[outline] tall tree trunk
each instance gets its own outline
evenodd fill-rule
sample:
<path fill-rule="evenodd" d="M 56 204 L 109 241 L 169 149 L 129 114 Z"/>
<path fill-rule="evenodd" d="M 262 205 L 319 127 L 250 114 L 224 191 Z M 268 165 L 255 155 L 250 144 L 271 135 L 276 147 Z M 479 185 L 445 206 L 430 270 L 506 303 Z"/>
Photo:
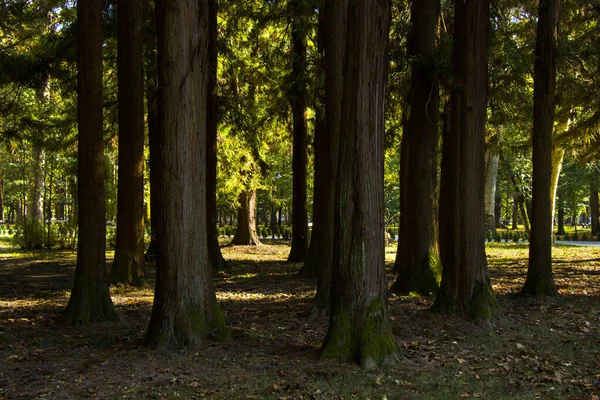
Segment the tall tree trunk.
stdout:
<path fill-rule="evenodd" d="M 558 0 L 540 0 L 536 43 L 534 76 L 534 109 L 533 132 L 532 136 L 533 146 L 532 164 L 533 168 L 532 179 L 532 211 L 528 274 L 522 293 L 527 295 L 542 296 L 554 296 L 558 294 L 553 282 L 551 253 L 552 245 L 552 195 L 551 191 L 552 149 L 552 142 L 555 107 L 556 61 L 556 43 L 558 12 Z"/>
<path fill-rule="evenodd" d="M 553 232 L 555 212 L 556 210 L 556 204 L 558 185 L 560 174 L 562 168 L 565 151 L 564 148 L 557 146 L 553 145 L 552 150 L 552 160 L 551 171 L 550 186 L 551 204 L 551 233 Z"/>
<path fill-rule="evenodd" d="M 310 249 L 311 259 L 318 271 L 318 280 L 314 311 L 315 315 L 324 314 L 329 308 L 333 253 L 335 184 L 337 175 L 339 144 L 343 91 L 343 72 L 346 24 L 348 0 L 325 0 L 324 5 L 322 23 L 322 34 L 324 50 L 325 95 L 325 126 L 315 138 L 315 196 L 313 218 L 313 230 Z"/>
<path fill-rule="evenodd" d="M 1 175 L 0 178 L 0 223 L 4 224 L 4 179 Z"/>
<path fill-rule="evenodd" d="M 433 309 L 440 312 L 447 312 L 466 317 L 486 319 L 492 317 L 496 306 L 496 302 L 489 277 L 485 252 L 484 208 L 485 158 L 485 134 L 487 79 L 487 60 L 489 17 L 489 1 L 466 2 L 455 0 L 455 28 L 453 56 L 455 85 L 452 96 L 450 129 L 443 141 L 443 149 L 440 203 L 440 253 L 443 269 L 441 284 Z"/>
<path fill-rule="evenodd" d="M 501 181 L 496 178 L 495 200 L 494 209 L 494 226 L 497 230 L 501 225 L 502 198 L 502 194 L 500 188 L 500 182 Z M 512 228 L 517 230 L 517 227 Z"/>
<path fill-rule="evenodd" d="M 591 235 L 596 237 L 599 233 L 600 229 L 600 212 L 598 192 L 598 170 L 594 168 L 591 173 L 590 182 L 590 203 L 591 225 Z"/>
<path fill-rule="evenodd" d="M 558 210 L 557 214 L 558 224 L 557 235 L 565 235 L 566 233 L 564 229 L 565 210 L 564 206 L 564 202 L 559 198 L 558 203 Z"/>
<path fill-rule="evenodd" d="M 240 193 L 239 198 L 240 207 L 238 210 L 238 216 L 236 232 L 231 242 L 232 245 L 261 245 L 256 228 L 256 190 L 247 190 Z"/>
<path fill-rule="evenodd" d="M 217 71 L 218 63 L 217 40 L 217 0 L 208 0 L 209 11 L 208 44 L 208 67 L 207 116 L 207 151 L 206 155 L 207 211 L 207 220 L 209 255 L 213 272 L 224 271 L 227 269 L 227 265 L 222 255 L 218 239 L 217 226 L 217 205 L 216 201 L 217 195 L 217 109 L 218 105 L 217 88 Z"/>
<path fill-rule="evenodd" d="M 109 292 L 105 258 L 106 234 L 104 179 L 104 155 L 102 99 L 102 13 L 105 2 L 101 0 L 81 0 L 77 3 L 78 25 L 78 125 L 79 134 L 78 145 L 78 217 L 79 235 L 75 276 L 73 289 L 65 313 L 66 322 L 73 325 L 101 320 L 118 320 Z"/>
<path fill-rule="evenodd" d="M 292 86 L 290 94 L 290 102 L 292 106 L 293 122 L 293 150 L 292 169 L 293 173 L 292 222 L 292 242 L 288 262 L 304 262 L 308 247 L 307 195 L 307 152 L 308 140 L 306 120 L 307 95 L 306 80 L 307 63 L 306 58 L 307 53 L 306 46 L 307 35 L 306 31 L 308 7 L 303 0 L 289 0 L 292 13 L 292 26 L 291 30 L 292 44 L 292 72 L 291 76 Z"/>
<path fill-rule="evenodd" d="M 402 293 L 415 292 L 426 295 L 435 293 L 438 288 L 441 270 L 436 230 L 435 206 L 436 202 L 437 158 L 439 106 L 439 87 L 435 55 L 438 32 L 439 0 L 412 1 L 411 20 L 412 28 L 409 39 L 409 55 L 414 58 L 412 65 L 412 80 L 408 100 L 410 112 L 403 135 L 401 147 L 400 196 L 400 231 L 394 270 L 398 275 L 390 290 Z"/>
<path fill-rule="evenodd" d="M 214 292 L 207 239 L 206 208 L 206 104 L 208 85 L 208 0 L 184 0 L 174 3 L 167 0 L 156 0 L 156 11 L 158 47 L 158 75 L 159 147 L 161 151 L 161 167 L 159 171 L 159 202 L 161 223 L 158 233 L 158 247 L 156 288 L 153 308 L 145 340 L 146 345 L 153 348 L 161 347 L 176 348 L 185 347 L 196 348 L 205 346 L 209 339 L 221 340 L 228 338 L 228 331 Z"/>
<path fill-rule="evenodd" d="M 518 220 L 519 207 L 517 198 L 514 195 L 513 199 L 512 218 L 512 229 L 518 229 L 518 224 L 517 220 Z"/>
<path fill-rule="evenodd" d="M 387 310 L 387 292 L 384 262 L 383 144 L 384 130 L 384 108 L 387 73 L 387 48 L 391 8 L 391 1 L 372 2 L 363 0 L 349 3 L 344 71 L 344 84 L 339 156 L 334 208 L 335 222 L 330 324 L 322 349 L 322 357 L 356 361 L 366 368 L 371 368 L 383 362 L 395 359 L 399 354 L 399 347 L 392 333 Z"/>
<path fill-rule="evenodd" d="M 114 261 L 109 274 L 109 283 L 139 286 L 144 284 L 144 160 L 144 85 L 142 59 L 143 0 L 130 0 L 118 3 L 118 102 L 119 140 L 117 216 L 116 240 Z"/>
<path fill-rule="evenodd" d="M 484 197 L 485 209 L 485 228 L 486 232 L 489 231 L 496 233 L 496 225 L 495 210 L 496 194 L 498 170 L 499 158 L 499 154 L 494 147 L 487 147 L 485 154 L 485 187 L 484 191 L 485 193 Z"/>

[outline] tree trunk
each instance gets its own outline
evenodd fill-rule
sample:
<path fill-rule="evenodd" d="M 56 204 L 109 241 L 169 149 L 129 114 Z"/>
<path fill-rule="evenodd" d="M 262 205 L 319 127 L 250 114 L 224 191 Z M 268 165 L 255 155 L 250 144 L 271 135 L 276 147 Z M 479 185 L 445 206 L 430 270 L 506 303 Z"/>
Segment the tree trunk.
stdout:
<path fill-rule="evenodd" d="M 384 130 L 384 108 L 387 73 L 387 46 L 392 2 L 383 1 L 379 2 L 357 1 L 349 3 L 344 71 L 344 84 L 339 156 L 334 209 L 335 222 L 330 324 L 322 349 L 322 357 L 356 361 L 366 368 L 371 368 L 383 362 L 395 359 L 400 353 L 396 340 L 392 333 L 387 310 L 387 293 L 384 263 L 383 142 Z"/>
<path fill-rule="evenodd" d="M 292 15 L 291 35 L 292 39 L 292 72 L 291 76 L 292 86 L 290 94 L 290 102 L 292 106 L 293 122 L 293 155 L 292 160 L 293 182 L 292 211 L 293 211 L 291 252 L 288 257 L 288 262 L 304 262 L 308 247 L 307 195 L 307 152 L 308 140 L 306 120 L 307 95 L 306 80 L 307 63 L 306 58 L 307 53 L 306 46 L 307 36 L 306 29 L 308 8 L 303 0 L 290 0 Z"/>
<path fill-rule="evenodd" d="M 208 72 L 207 123 L 207 147 L 206 160 L 207 164 L 206 171 L 207 195 L 207 221 L 209 254 L 213 272 L 226 271 L 228 267 L 222 255 L 218 239 L 217 226 L 217 111 L 218 104 L 217 89 L 217 71 L 218 63 L 217 40 L 217 0 L 208 0 L 209 9 L 208 50 Z"/>
<path fill-rule="evenodd" d="M 500 158 L 504 164 L 509 174 L 510 180 L 513 186 L 514 194 L 514 198 L 518 205 L 521 215 L 526 233 L 529 234 L 530 232 L 530 228 L 529 217 L 527 212 L 525 196 L 522 192 L 516 177 L 514 173 L 511 168 L 511 166 L 501 154 Z"/>
<path fill-rule="evenodd" d="M 139 286 L 144 285 L 144 171 L 144 85 L 142 59 L 143 0 L 130 0 L 118 3 L 118 74 L 119 140 L 117 218 L 116 240 L 114 261 L 109 276 L 109 283 Z"/>
<path fill-rule="evenodd" d="M 554 146 L 552 148 L 552 157 L 551 176 L 550 180 L 551 188 L 550 186 L 551 202 L 551 236 L 553 231 L 555 214 L 556 208 L 556 200 L 557 196 L 558 184 L 563 163 L 565 151 L 562 147 Z"/>
<path fill-rule="evenodd" d="M 75 276 L 73 289 L 65 313 L 66 322 L 73 325 L 101 320 L 118 320 L 109 292 L 105 258 L 106 234 L 104 180 L 104 161 L 102 75 L 102 13 L 105 2 L 101 0 L 80 0 L 77 5 L 78 23 L 78 122 L 79 137 L 78 142 L 78 217 L 79 235 Z"/>
<path fill-rule="evenodd" d="M 496 229 L 500 227 L 501 223 L 502 200 L 502 194 L 500 188 L 500 180 L 496 179 L 495 199 L 494 210 L 494 225 Z M 512 228 L 517 230 L 517 227 Z"/>
<path fill-rule="evenodd" d="M 4 192 L 4 178 L 2 177 L 0 177 L 0 223 L 4 224 L 4 196 L 3 198 Z"/>
<path fill-rule="evenodd" d="M 555 108 L 556 62 L 556 43 L 558 12 L 558 0 L 540 0 L 536 44 L 534 75 L 534 109 L 533 132 L 532 136 L 533 146 L 532 164 L 533 168 L 532 179 L 532 211 L 528 274 L 522 293 L 527 295 L 542 296 L 554 296 L 558 294 L 553 282 L 551 253 L 552 245 L 552 195 L 551 191 L 552 151 L 552 139 Z"/>
<path fill-rule="evenodd" d="M 206 104 L 208 84 L 208 0 L 184 0 L 174 3 L 167 0 L 157 0 L 156 5 L 159 91 L 158 96 L 159 128 L 159 147 L 161 151 L 161 167 L 159 171 L 159 204 L 161 221 L 158 233 L 158 247 L 156 288 L 153 309 L 144 342 L 151 348 L 197 348 L 205 346 L 209 339 L 221 340 L 228 338 L 228 331 L 215 294 L 212 278 L 207 238 L 206 209 Z"/>
<path fill-rule="evenodd" d="M 410 112 L 403 135 L 401 147 L 400 196 L 400 229 L 394 271 L 399 274 L 391 288 L 392 291 L 402 293 L 416 292 L 425 295 L 433 294 L 437 291 L 441 274 L 436 229 L 435 207 L 436 201 L 438 131 L 439 107 L 439 85 L 436 72 L 437 67 L 435 56 L 438 28 L 439 0 L 412 1 L 411 20 L 412 29 L 409 39 L 409 56 L 413 57 L 412 68 L 412 80 L 408 100 Z"/>
<path fill-rule="evenodd" d="M 240 193 L 239 198 L 240 207 L 238 210 L 238 218 L 236 232 L 230 244 L 235 245 L 261 245 L 256 228 L 256 190 L 248 190 Z"/>
<path fill-rule="evenodd" d="M 312 262 L 314 270 L 318 271 L 317 293 L 315 298 L 314 315 L 324 315 L 329 309 L 333 253 L 335 185 L 337 174 L 340 130 L 343 92 L 343 73 L 346 23 L 348 0 L 325 0 L 322 21 L 322 34 L 324 50 L 325 96 L 325 125 L 315 138 L 315 195 L 313 217 L 313 229 L 307 264 Z"/>
<path fill-rule="evenodd" d="M 591 236 L 598 236 L 600 228 L 600 213 L 598 191 L 598 171 L 594 168 L 591 173 L 590 186 L 590 203 L 591 225 Z"/>
<path fill-rule="evenodd" d="M 478 319 L 487 319 L 492 317 L 496 306 L 496 302 L 489 277 L 485 252 L 484 208 L 485 160 L 485 137 L 488 33 L 489 23 L 489 1 L 466 2 L 455 0 L 455 31 L 453 56 L 455 84 L 452 96 L 450 129 L 443 141 L 443 149 L 440 203 L 440 253 L 443 269 L 441 284 L 433 309 L 439 312 L 445 312 Z"/>
<path fill-rule="evenodd" d="M 495 208 L 496 194 L 498 170 L 499 158 L 499 154 L 494 147 L 487 147 L 485 154 L 485 195 L 484 200 L 485 206 L 485 232 L 490 231 L 496 234 L 496 227 Z"/>
<path fill-rule="evenodd" d="M 558 205 L 558 210 L 557 214 L 558 224 L 557 235 L 566 235 L 566 233 L 564 229 L 564 223 L 565 215 L 564 202 L 562 202 L 559 198 Z"/>
<path fill-rule="evenodd" d="M 512 221 L 512 229 L 518 229 L 518 217 L 519 209 L 518 200 L 515 195 L 513 198 Z"/>

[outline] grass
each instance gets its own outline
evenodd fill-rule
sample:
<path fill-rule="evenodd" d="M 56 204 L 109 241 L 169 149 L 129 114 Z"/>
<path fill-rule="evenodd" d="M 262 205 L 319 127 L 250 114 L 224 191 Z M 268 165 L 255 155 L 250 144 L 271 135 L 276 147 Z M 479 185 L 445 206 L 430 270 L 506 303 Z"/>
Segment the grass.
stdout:
<path fill-rule="evenodd" d="M 388 306 L 393 330 L 406 358 L 397 365 L 367 372 L 352 364 L 319 360 L 319 349 L 327 328 L 328 318 L 310 319 L 316 281 L 295 277 L 301 265 L 285 263 L 290 243 L 278 241 L 255 247 L 225 246 L 222 251 L 233 271 L 215 278 L 216 292 L 234 338 L 229 342 L 212 344 L 202 351 L 149 352 L 142 344 L 153 300 L 153 265 L 148 265 L 149 286 L 138 289 L 125 287 L 111 288 L 111 296 L 123 321 L 67 328 L 58 323 L 62 309 L 66 306 L 73 278 L 75 259 L 74 252 L 49 252 L 45 250 L 27 253 L 7 248 L 0 237 L 0 363 L 0 399 L 17 398 L 73 399 L 88 398 L 169 399 L 173 398 L 254 399 L 448 399 L 471 398 L 500 399 L 598 399 L 600 362 L 600 249 L 556 245 L 553 250 L 555 280 L 561 296 L 556 299 L 534 299 L 515 296 L 523 285 L 527 266 L 527 246 L 511 243 L 486 246 L 493 287 L 498 299 L 499 315 L 490 325 L 429 313 L 433 299 L 416 296 L 391 296 Z M 386 247 L 386 261 L 391 268 L 396 252 L 395 246 Z"/>

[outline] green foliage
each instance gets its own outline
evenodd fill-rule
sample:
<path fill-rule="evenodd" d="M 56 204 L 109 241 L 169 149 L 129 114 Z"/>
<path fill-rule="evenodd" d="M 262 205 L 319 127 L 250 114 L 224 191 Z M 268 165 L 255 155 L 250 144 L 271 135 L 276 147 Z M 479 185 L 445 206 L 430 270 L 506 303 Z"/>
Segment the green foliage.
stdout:
<path fill-rule="evenodd" d="M 39 249 L 43 247 L 45 236 L 44 227 L 40 221 L 36 220 L 28 220 L 25 224 L 22 220 L 17 223 L 15 235 L 13 237 L 13 243 L 19 246 L 23 249 Z"/>
<path fill-rule="evenodd" d="M 589 239 L 586 233 L 583 233 L 581 237 L 581 240 L 584 241 L 588 241 Z"/>
<path fill-rule="evenodd" d="M 577 232 L 574 232 L 571 238 L 572 241 L 579 241 L 579 236 Z"/>

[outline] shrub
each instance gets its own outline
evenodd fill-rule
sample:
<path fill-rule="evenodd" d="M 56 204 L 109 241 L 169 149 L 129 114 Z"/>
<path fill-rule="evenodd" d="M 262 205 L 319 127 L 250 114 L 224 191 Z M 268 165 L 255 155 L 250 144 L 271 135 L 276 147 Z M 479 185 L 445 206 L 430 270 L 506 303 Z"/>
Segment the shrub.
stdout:
<path fill-rule="evenodd" d="M 485 237 L 488 242 L 494 241 L 493 240 L 493 232 L 491 230 L 487 230 L 489 231 L 486 231 L 486 235 Z"/>
<path fill-rule="evenodd" d="M 280 233 L 280 229 L 279 225 L 275 224 L 277 225 L 274 225 L 274 229 L 272 230 L 275 232 L 273 232 L 276 237 L 281 237 Z"/>
<path fill-rule="evenodd" d="M 291 228 L 287 227 L 283 228 L 283 233 L 282 235 L 284 240 L 290 240 L 292 235 L 292 233 Z"/>
<path fill-rule="evenodd" d="M 581 237 L 582 242 L 583 241 L 587 241 L 589 240 L 587 234 L 585 233 L 583 233 Z"/>
<path fill-rule="evenodd" d="M 396 237 L 397 232 L 391 227 L 388 227 L 387 232 L 392 240 L 394 240 Z"/>
<path fill-rule="evenodd" d="M 577 233 L 578 232 L 575 232 L 572 237 L 572 240 L 575 241 L 579 241 L 579 237 Z"/>
<path fill-rule="evenodd" d="M 500 243 L 502 240 L 502 238 L 500 234 L 498 233 L 497 232 L 494 236 L 494 241 L 498 243 Z"/>
<path fill-rule="evenodd" d="M 8 234 L 11 235 L 15 234 L 14 233 L 13 227 L 11 226 L 8 230 Z"/>
<path fill-rule="evenodd" d="M 520 238 L 520 234 L 517 232 L 515 232 L 512 239 L 514 243 L 518 243 Z"/>
<path fill-rule="evenodd" d="M 16 224 L 16 231 L 12 239 L 14 243 L 24 249 L 37 249 L 41 248 L 44 242 L 45 233 L 44 230 L 44 226 L 41 221 L 35 220 L 27 221 L 25 225 L 22 220 Z"/>

